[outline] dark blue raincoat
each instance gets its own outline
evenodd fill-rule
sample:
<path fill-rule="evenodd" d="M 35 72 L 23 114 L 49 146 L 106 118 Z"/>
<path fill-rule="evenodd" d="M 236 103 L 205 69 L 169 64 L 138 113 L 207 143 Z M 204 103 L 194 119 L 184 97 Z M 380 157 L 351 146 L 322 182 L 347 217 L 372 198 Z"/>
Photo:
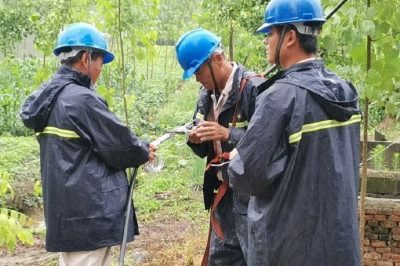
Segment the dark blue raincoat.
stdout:
<path fill-rule="evenodd" d="M 272 81 L 267 81 L 258 88 L 265 91 L 257 97 L 255 112 L 245 135 L 237 146 L 238 155 L 231 161 L 228 169 L 231 188 L 237 191 L 251 194 L 248 213 L 249 227 L 248 265 L 289 266 L 355 266 L 360 264 L 357 212 L 357 186 L 359 175 L 359 123 L 361 118 L 359 109 L 357 92 L 351 84 L 344 81 L 325 68 L 322 61 L 313 60 L 294 65 L 280 74 L 275 83 L 271 86 Z"/>
<path fill-rule="evenodd" d="M 125 169 L 129 167 L 136 167 L 146 162 L 149 156 L 148 145 L 140 140 L 108 109 L 107 105 L 91 87 L 89 78 L 66 66 L 61 66 L 58 72 L 53 76 L 51 80 L 28 97 L 21 110 L 21 117 L 26 126 L 33 129 L 37 132 L 40 145 L 41 172 L 43 191 L 45 222 L 47 227 L 46 240 L 46 250 L 53 252 L 87 251 L 120 244 L 122 239 L 125 209 L 128 193 L 128 185 Z M 133 239 L 134 231 L 138 234 L 136 216 L 132 210 L 128 235 L 129 242 Z"/>

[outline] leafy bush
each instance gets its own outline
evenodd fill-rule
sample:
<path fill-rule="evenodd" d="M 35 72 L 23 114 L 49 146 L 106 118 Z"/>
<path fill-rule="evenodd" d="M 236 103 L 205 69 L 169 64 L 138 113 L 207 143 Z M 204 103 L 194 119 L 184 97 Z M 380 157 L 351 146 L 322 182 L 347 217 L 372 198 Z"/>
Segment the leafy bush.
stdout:
<path fill-rule="evenodd" d="M 24 127 L 19 116 L 21 105 L 28 95 L 45 79 L 49 76 L 52 67 L 46 68 L 42 68 L 41 62 L 36 59 L 28 59 L 24 60 L 9 58 L 0 61 L 0 130 L 0 135 L 9 134 L 18 136 L 23 135 L 27 135 L 31 133 L 31 131 Z"/>
<path fill-rule="evenodd" d="M 4 207 L 4 198 L 9 194 L 13 195 L 13 192 L 9 182 L 11 178 L 7 172 L 0 170 L 0 247 L 5 246 L 8 250 L 12 250 L 15 248 L 17 240 L 27 244 L 33 244 L 33 238 L 32 233 L 24 226 L 29 226 L 31 221 L 27 216 L 14 210 L 9 209 Z"/>
<path fill-rule="evenodd" d="M 372 148 L 371 154 L 370 154 L 374 168 L 374 169 L 379 170 L 385 170 L 386 168 L 384 154 L 384 152 L 386 148 L 384 145 L 377 145 L 373 150 Z"/>
<path fill-rule="evenodd" d="M 25 213 L 31 211 L 33 207 L 39 207 L 42 203 L 41 197 L 34 190 L 35 184 L 40 180 L 39 159 L 39 148 L 36 139 L 32 137 L 0 137 L 0 144 L 1 148 L 0 157 L 0 169 L 2 169 L 9 173 L 13 178 L 9 180 L 15 192 L 12 198 L 8 195 L 4 198 L 7 199 L 7 205 L 9 208 L 16 209 Z"/>
<path fill-rule="evenodd" d="M 393 155 L 392 163 L 393 171 L 399 171 L 400 169 L 400 153 L 398 152 L 397 152 L 393 154 Z"/>

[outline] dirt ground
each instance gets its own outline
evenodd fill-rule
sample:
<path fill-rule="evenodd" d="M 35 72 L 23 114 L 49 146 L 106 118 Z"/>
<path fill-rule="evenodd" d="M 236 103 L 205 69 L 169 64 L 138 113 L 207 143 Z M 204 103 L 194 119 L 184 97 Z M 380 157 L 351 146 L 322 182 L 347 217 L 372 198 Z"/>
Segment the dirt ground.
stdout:
<path fill-rule="evenodd" d="M 161 266 L 162 265 L 200 265 L 201 260 L 206 241 L 207 233 L 203 226 L 186 221 L 179 221 L 174 219 L 174 217 L 164 217 L 157 217 L 152 223 L 144 225 L 140 225 L 140 235 L 136 237 L 134 242 L 128 244 L 125 260 L 125 265 Z M 19 245 L 14 252 L 10 253 L 0 249 L 0 266 L 23 265 L 47 266 L 58 265 L 58 254 L 44 251 L 44 242 L 43 237 L 36 236 L 34 246 L 29 246 Z M 119 247 L 113 247 L 111 253 L 113 266 L 118 264 L 119 254 Z"/>

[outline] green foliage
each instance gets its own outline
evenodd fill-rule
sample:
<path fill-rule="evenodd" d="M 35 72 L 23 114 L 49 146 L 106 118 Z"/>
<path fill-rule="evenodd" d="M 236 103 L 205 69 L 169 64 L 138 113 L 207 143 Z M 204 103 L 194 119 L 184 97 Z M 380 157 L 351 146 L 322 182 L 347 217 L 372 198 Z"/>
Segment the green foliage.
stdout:
<path fill-rule="evenodd" d="M 23 60 L 8 58 L 0 61 L 0 114 L 1 112 L 0 121 L 0 134 L 10 133 L 13 135 L 27 135 L 32 132 L 24 127 L 19 116 L 19 111 L 22 103 L 25 99 L 40 83 L 43 78 L 43 75 L 48 76 L 50 71 L 49 68 L 42 68 L 40 61 L 35 59 L 29 59 Z M 39 69 L 43 70 L 38 72 Z"/>
<path fill-rule="evenodd" d="M 35 31 L 35 40 L 36 48 L 44 54 L 44 57 L 51 55 L 56 43 L 57 36 L 64 26 L 72 22 L 73 20 L 70 14 L 74 14 L 78 15 L 77 1 L 69 0 L 38 0 L 34 6 L 32 11 L 31 20 L 34 21 Z M 80 2 L 81 9 L 85 9 L 84 1 Z"/>
<path fill-rule="evenodd" d="M 32 20 L 26 19 L 30 14 L 30 6 L 28 1 L 14 1 L 8 4 L 0 3 L 0 52 L 5 56 L 9 55 L 14 47 L 19 42 L 25 37 L 33 33 L 32 28 Z"/>
<path fill-rule="evenodd" d="M 160 11 L 158 17 L 157 29 L 159 33 L 157 43 L 160 45 L 175 45 L 180 35 L 184 32 L 196 28 L 196 23 L 192 19 L 192 14 L 195 13 L 201 3 L 201 0 L 186 1 L 168 0 L 160 1 Z"/>
<path fill-rule="evenodd" d="M 226 53 L 230 58 L 230 54 L 233 53 L 233 60 L 244 64 L 249 68 L 259 72 L 266 68 L 265 49 L 262 40 L 264 37 L 254 32 L 263 22 L 264 11 L 268 1 L 254 0 L 229 0 L 225 1 L 209 0 L 203 0 L 201 8 L 194 16 L 194 20 L 203 27 L 214 32 L 222 37 L 222 42 L 227 48 Z"/>
<path fill-rule="evenodd" d="M 400 169 L 400 153 L 396 152 L 398 153 L 394 153 L 393 156 L 392 163 L 392 167 L 393 171 L 399 171 Z"/>
<path fill-rule="evenodd" d="M 28 178 L 39 178 L 38 171 L 39 173 L 38 164 L 39 148 L 36 139 L 32 137 L 0 137 L 0 169 L 5 170 L 13 175 L 17 179 L 25 180 Z"/>
<path fill-rule="evenodd" d="M 23 214 L 16 211 L 12 210 L 2 207 L 3 205 L 2 201 L 8 193 L 12 193 L 12 189 L 9 183 L 11 178 L 8 173 L 0 170 L 0 247 L 5 247 L 9 250 L 14 250 L 18 239 L 20 242 L 33 245 L 33 237 L 30 231 L 25 228 L 25 226 L 28 226 L 31 222 L 29 218 Z"/>
<path fill-rule="evenodd" d="M 39 159 L 39 150 L 37 141 L 32 137 L 0 137 L 0 171 L 4 170 L 12 175 L 13 179 L 9 180 L 13 188 L 15 195 L 7 195 L 4 199 L 7 203 L 7 207 L 24 212 L 29 211 L 33 208 L 42 206 L 41 194 L 38 194 L 41 188 L 37 184 L 35 192 L 35 184 L 40 180 Z"/>
<path fill-rule="evenodd" d="M 354 0 L 346 3 L 340 11 L 327 22 L 323 29 L 322 44 L 324 55 L 328 62 L 331 69 L 335 70 L 344 77 L 353 82 L 361 93 L 362 97 L 368 97 L 371 102 L 377 102 L 376 106 L 384 106 L 386 114 L 400 116 L 400 111 L 399 104 L 397 100 L 399 95 L 400 73 L 400 34 L 398 27 L 400 2 L 393 0 L 378 2 L 371 1 L 371 6 L 367 7 L 367 0 Z M 327 10 L 331 9 L 339 2 L 335 0 L 323 0 Z M 370 36 L 371 42 L 370 57 L 368 57 L 367 36 Z"/>
<path fill-rule="evenodd" d="M 378 145 L 370 152 L 370 156 L 372 159 L 372 163 L 374 167 L 374 169 L 379 170 L 385 170 L 386 168 L 384 154 L 384 152 L 386 148 L 384 145 Z"/>

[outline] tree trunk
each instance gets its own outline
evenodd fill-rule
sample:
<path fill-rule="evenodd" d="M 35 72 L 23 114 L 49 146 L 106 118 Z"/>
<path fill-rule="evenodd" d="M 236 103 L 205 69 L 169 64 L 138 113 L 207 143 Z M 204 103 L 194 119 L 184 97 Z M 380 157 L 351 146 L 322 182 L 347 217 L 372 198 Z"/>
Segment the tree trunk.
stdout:
<path fill-rule="evenodd" d="M 147 59 L 146 61 L 146 79 L 148 82 L 149 78 L 149 63 Z"/>
<path fill-rule="evenodd" d="M 234 30 L 233 27 L 233 23 L 231 19 L 230 24 L 229 41 L 229 60 L 232 61 L 234 60 L 234 56 L 233 39 Z"/>
<path fill-rule="evenodd" d="M 121 62 L 122 80 L 122 86 L 121 84 L 122 89 L 124 105 L 125 121 L 126 126 L 129 127 L 128 111 L 127 94 L 126 96 L 125 79 L 126 81 L 125 72 L 124 53 L 124 48 L 123 43 L 124 45 L 122 33 L 121 18 L 121 0 L 119 0 L 118 3 L 118 27 L 120 43 Z"/>
<path fill-rule="evenodd" d="M 154 69 L 154 58 L 152 58 L 151 67 L 151 79 L 153 79 Z"/>
<path fill-rule="evenodd" d="M 168 45 L 165 45 L 165 55 L 164 70 L 164 75 L 166 75 L 167 66 L 167 62 L 168 50 Z"/>
<path fill-rule="evenodd" d="M 359 222 L 359 228 L 360 246 L 361 258 L 363 257 L 364 251 L 364 246 L 363 242 L 364 238 L 365 222 L 365 202 L 367 186 L 367 176 L 368 158 L 367 160 L 368 152 L 368 116 L 369 100 L 366 96 L 365 101 L 364 114 L 364 118 L 363 128 L 364 126 L 363 135 L 362 158 L 362 163 L 361 186 L 360 191 Z M 372 39 L 369 34 L 367 37 L 367 60 L 366 64 L 367 72 L 371 67 L 371 49 Z M 367 7 L 370 8 L 370 0 L 367 0 Z"/>

